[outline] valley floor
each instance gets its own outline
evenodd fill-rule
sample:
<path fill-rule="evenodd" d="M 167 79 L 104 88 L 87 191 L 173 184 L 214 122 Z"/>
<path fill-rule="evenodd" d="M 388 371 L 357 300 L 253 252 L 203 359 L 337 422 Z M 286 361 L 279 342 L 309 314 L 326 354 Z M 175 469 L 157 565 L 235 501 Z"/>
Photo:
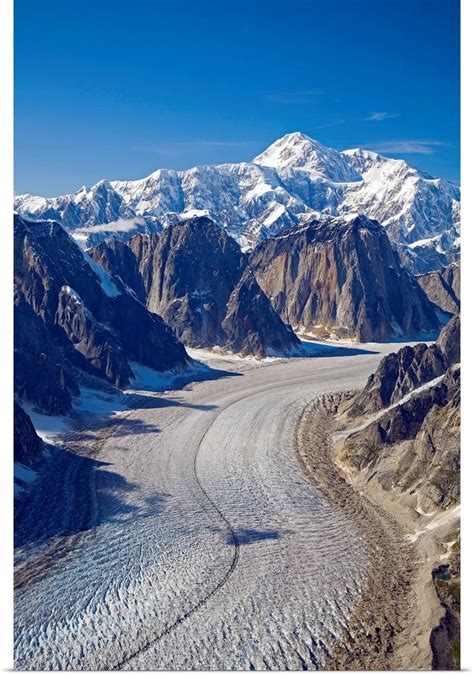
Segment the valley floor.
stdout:
<path fill-rule="evenodd" d="M 373 543 L 359 521 L 333 503 L 305 470 L 294 449 L 295 428 L 306 404 L 321 394 L 361 387 L 384 355 L 400 346 L 385 344 L 332 350 L 328 345 L 321 357 L 278 360 L 258 363 L 213 355 L 209 362 L 223 377 L 186 385 L 182 390 L 159 393 L 147 391 L 134 396 L 134 407 L 91 429 L 85 426 L 49 452 L 30 493 L 19 500 L 16 520 L 15 637 L 16 669 L 205 669 L 319 669 L 330 663 L 353 626 L 354 615 L 374 578 Z"/>

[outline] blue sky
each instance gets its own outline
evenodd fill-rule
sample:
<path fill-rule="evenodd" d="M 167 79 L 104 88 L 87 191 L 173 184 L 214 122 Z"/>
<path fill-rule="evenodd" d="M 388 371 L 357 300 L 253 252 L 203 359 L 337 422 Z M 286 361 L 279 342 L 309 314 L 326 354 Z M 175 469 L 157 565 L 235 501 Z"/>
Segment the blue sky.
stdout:
<path fill-rule="evenodd" d="M 457 0 L 243 0 L 15 0 L 15 190 L 50 196 L 70 192 L 103 178 L 139 179 L 159 167 L 186 168 L 194 165 L 251 159 L 284 133 L 299 130 L 336 149 L 361 146 L 395 157 L 401 157 L 435 175 L 459 181 L 459 10 Z"/>

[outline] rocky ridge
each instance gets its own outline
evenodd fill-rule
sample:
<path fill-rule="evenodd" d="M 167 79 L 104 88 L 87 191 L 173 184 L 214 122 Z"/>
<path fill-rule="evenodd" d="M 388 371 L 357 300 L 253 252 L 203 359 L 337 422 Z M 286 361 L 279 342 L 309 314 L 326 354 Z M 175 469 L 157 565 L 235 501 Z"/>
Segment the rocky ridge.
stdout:
<path fill-rule="evenodd" d="M 127 242 L 102 242 L 90 251 L 92 257 L 107 270 L 123 279 L 146 304 L 149 310 L 160 315 L 186 345 L 201 348 L 217 347 L 245 355 L 261 356 L 289 352 L 298 347 L 299 341 L 290 328 L 284 325 L 256 281 L 245 256 L 235 241 L 221 228 L 205 217 L 198 217 L 169 227 L 160 235 L 138 235 Z"/>
<path fill-rule="evenodd" d="M 435 344 L 428 346 L 421 344 L 405 348 L 384 358 L 375 373 L 370 376 L 366 386 L 345 406 L 341 424 L 346 430 L 341 434 L 339 459 L 349 472 L 363 473 L 364 480 L 375 480 L 383 489 L 415 498 L 416 508 L 426 513 L 455 506 L 459 502 L 460 436 L 460 318 L 456 315 L 444 328 Z"/>
<path fill-rule="evenodd" d="M 445 312 L 452 314 L 457 314 L 460 310 L 460 299 L 461 295 L 460 282 L 460 262 L 458 261 L 434 271 L 415 276 L 417 281 L 424 291 L 431 302 Z"/>
<path fill-rule="evenodd" d="M 126 386 L 134 376 L 130 361 L 135 361 L 159 371 L 186 369 L 190 361 L 182 345 L 160 318 L 148 311 L 131 290 L 126 287 L 120 279 L 114 279 L 99 265 L 83 252 L 61 226 L 55 222 L 30 223 L 16 215 L 14 227 L 15 258 L 15 391 L 19 397 L 29 400 L 39 409 L 48 414 L 63 414 L 70 410 L 73 396 L 79 393 L 76 373 L 84 373 L 104 379 L 117 386 Z"/>
<path fill-rule="evenodd" d="M 400 246 L 413 269 L 424 272 L 447 262 L 449 256 L 459 256 L 459 188 L 452 183 L 432 177 L 401 160 L 391 159 L 374 152 L 357 148 L 340 152 L 324 146 L 300 132 L 284 135 L 251 162 L 197 167 L 184 171 L 160 169 L 140 180 L 124 181 L 101 181 L 89 189 L 83 187 L 76 193 L 53 198 L 22 195 L 16 196 L 15 209 L 27 218 L 39 220 L 53 218 L 75 233 L 75 237 L 93 244 L 103 237 L 129 237 L 140 231 L 159 231 L 162 227 L 196 215 L 207 215 L 225 228 L 246 249 L 309 218 L 362 213 L 380 222 L 386 229 L 392 242 Z"/>
<path fill-rule="evenodd" d="M 335 336 L 366 341 L 388 340 L 398 336 L 414 336 L 437 333 L 439 324 L 434 308 L 409 272 L 402 267 L 397 254 L 391 245 L 384 228 L 378 223 L 363 216 L 342 218 L 336 217 L 320 221 L 314 220 L 260 243 L 250 254 L 249 260 L 258 282 L 283 320 L 292 325 L 294 329 L 321 337 Z"/>

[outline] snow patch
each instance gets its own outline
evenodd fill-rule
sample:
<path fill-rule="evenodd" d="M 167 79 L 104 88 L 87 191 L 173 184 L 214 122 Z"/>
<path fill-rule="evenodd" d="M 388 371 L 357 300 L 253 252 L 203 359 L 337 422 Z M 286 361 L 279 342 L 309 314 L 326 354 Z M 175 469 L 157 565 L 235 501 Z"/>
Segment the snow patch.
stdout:
<path fill-rule="evenodd" d="M 71 427 L 71 421 L 63 416 L 52 416 L 43 414 L 36 411 L 31 404 L 22 402 L 22 406 L 31 419 L 35 428 L 36 432 L 44 442 L 54 444 L 57 437 L 69 431 Z"/>
<path fill-rule="evenodd" d="M 16 495 L 22 492 L 25 488 L 24 484 L 28 485 L 35 481 L 37 477 L 37 473 L 30 468 L 23 465 L 19 463 L 14 463 L 14 494 Z M 18 483 L 15 481 L 19 481 Z"/>
<path fill-rule="evenodd" d="M 83 251 L 83 254 L 85 259 L 99 280 L 102 288 L 104 292 L 108 297 L 112 298 L 121 295 L 121 291 L 120 291 L 115 283 L 105 269 L 98 263 L 91 258 L 88 254 Z"/>
<path fill-rule="evenodd" d="M 267 216 L 263 222 L 263 226 L 267 227 L 273 224 L 279 218 L 284 214 L 286 210 L 284 206 L 280 204 Z"/>
<path fill-rule="evenodd" d="M 461 506 L 459 505 L 455 507 L 439 513 L 428 523 L 422 528 L 417 530 L 412 534 L 405 535 L 406 540 L 412 543 L 416 542 L 420 536 L 430 531 L 439 529 L 444 526 L 448 525 L 459 518 Z"/>
<path fill-rule="evenodd" d="M 118 394 L 106 392 L 99 390 L 85 387 L 81 387 L 80 395 L 75 399 L 74 408 L 75 412 L 109 415 L 117 414 L 127 409 L 127 407 L 124 402 L 124 398 L 122 394 Z"/>
<path fill-rule="evenodd" d="M 339 438 L 343 436 L 349 436 L 365 429 L 371 424 L 381 418 L 389 411 L 398 407 L 399 407 L 407 402 L 413 397 L 437 385 L 445 376 L 444 374 L 416 388 L 411 391 L 395 403 L 385 408 L 384 408 L 368 418 L 362 425 L 344 432 L 335 434 L 334 436 Z"/>

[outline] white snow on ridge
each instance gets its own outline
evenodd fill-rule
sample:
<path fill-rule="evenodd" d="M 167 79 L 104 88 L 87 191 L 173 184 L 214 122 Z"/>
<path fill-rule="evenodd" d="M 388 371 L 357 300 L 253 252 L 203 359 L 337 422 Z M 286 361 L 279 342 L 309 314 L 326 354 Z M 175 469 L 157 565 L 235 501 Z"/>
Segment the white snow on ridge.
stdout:
<path fill-rule="evenodd" d="M 268 226 L 273 224 L 285 211 L 285 207 L 284 206 L 280 204 L 267 216 L 263 222 L 263 226 L 268 227 Z"/>
<path fill-rule="evenodd" d="M 87 253 L 83 251 L 84 258 L 100 281 L 101 286 L 104 292 L 108 297 L 112 298 L 121 295 L 121 292 L 107 271 L 99 264 L 90 257 Z"/>
<path fill-rule="evenodd" d="M 335 434 L 335 437 L 348 436 L 361 431 L 368 427 L 368 426 L 382 417 L 389 411 L 401 406 L 407 402 L 413 397 L 439 384 L 444 377 L 444 374 L 433 379 L 414 389 L 408 393 L 398 401 L 383 409 L 378 411 L 367 419 L 363 424 L 355 428 L 350 429 L 346 432 Z"/>
<path fill-rule="evenodd" d="M 205 209 L 188 209 L 186 210 L 181 212 L 180 215 L 182 219 L 186 219 L 196 217 L 208 216 L 210 215 L 209 210 Z"/>
<path fill-rule="evenodd" d="M 73 195 L 51 198 L 21 195 L 16 198 L 15 208 L 27 218 L 54 218 L 72 231 L 76 230 L 79 241 L 88 236 L 112 233 L 133 231 L 130 223 L 142 221 L 151 229 L 195 215 L 208 215 L 224 227 L 246 249 L 261 239 L 278 233 L 299 222 L 309 214 L 343 215 L 349 212 L 363 213 L 384 225 L 394 243 L 407 244 L 445 234 L 448 245 L 459 235 L 459 188 L 450 182 L 428 176 L 403 160 L 388 158 L 371 151 L 358 148 L 337 152 L 298 132 L 284 135 L 251 162 L 196 167 L 183 171 L 159 169 L 143 179 L 128 181 L 101 181 L 88 190 L 83 188 Z"/>

